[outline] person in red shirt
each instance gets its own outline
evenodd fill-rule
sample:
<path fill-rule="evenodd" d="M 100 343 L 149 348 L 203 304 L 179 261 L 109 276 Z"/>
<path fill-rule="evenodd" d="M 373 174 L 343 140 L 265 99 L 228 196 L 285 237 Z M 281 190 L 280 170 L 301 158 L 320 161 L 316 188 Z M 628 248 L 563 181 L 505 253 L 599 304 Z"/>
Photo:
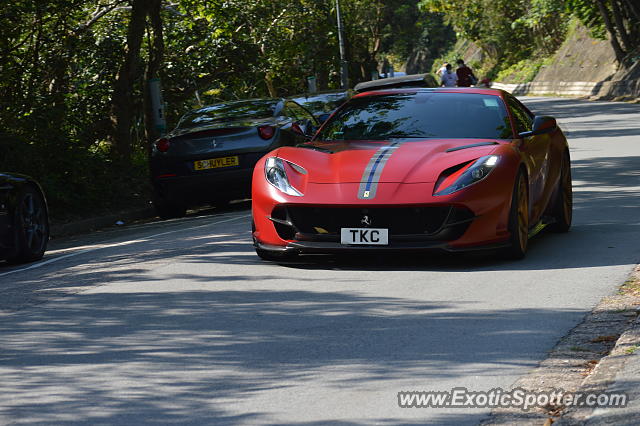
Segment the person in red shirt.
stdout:
<path fill-rule="evenodd" d="M 465 65 L 464 61 L 461 59 L 459 59 L 455 62 L 458 64 L 458 68 L 456 69 L 456 73 L 458 78 L 457 85 L 460 87 L 469 87 L 477 83 L 477 79 L 473 73 L 473 71 L 469 67 Z"/>

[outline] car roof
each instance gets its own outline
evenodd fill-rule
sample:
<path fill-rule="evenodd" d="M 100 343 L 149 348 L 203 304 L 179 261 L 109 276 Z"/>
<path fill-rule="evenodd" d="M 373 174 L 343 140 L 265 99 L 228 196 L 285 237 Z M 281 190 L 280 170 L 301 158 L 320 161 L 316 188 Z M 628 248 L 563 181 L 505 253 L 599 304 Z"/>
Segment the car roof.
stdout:
<path fill-rule="evenodd" d="M 205 105 L 194 109 L 191 111 L 202 111 L 204 112 L 208 110 L 215 109 L 219 107 L 227 106 L 231 106 L 241 104 L 246 104 L 250 103 L 263 104 L 275 103 L 284 101 L 284 98 L 251 98 L 247 99 L 242 99 L 226 101 L 223 101 L 212 104 Z"/>
<path fill-rule="evenodd" d="M 454 93 L 477 94 L 491 95 L 500 97 L 504 97 L 507 92 L 500 89 L 465 87 L 446 87 L 432 88 L 410 87 L 404 87 L 402 88 L 375 90 L 360 93 L 354 96 L 354 98 L 359 98 L 373 96 L 393 94 L 414 93 Z"/>
<path fill-rule="evenodd" d="M 336 90 L 331 90 L 312 92 L 308 92 L 302 93 L 288 97 L 288 99 L 296 99 L 309 98 L 329 96 L 340 96 L 349 94 L 349 89 L 334 89 Z"/>
<path fill-rule="evenodd" d="M 437 83 L 434 77 L 427 73 L 421 74 L 414 74 L 395 77 L 380 78 L 380 79 L 363 82 L 356 84 L 353 91 L 360 92 L 389 88 L 410 87 L 437 87 Z"/>
<path fill-rule="evenodd" d="M 308 103 L 319 102 L 334 102 L 347 99 L 353 94 L 347 90 L 340 90 L 338 91 L 309 93 L 290 97 L 288 99 L 296 102 L 304 106 L 304 104 Z"/>

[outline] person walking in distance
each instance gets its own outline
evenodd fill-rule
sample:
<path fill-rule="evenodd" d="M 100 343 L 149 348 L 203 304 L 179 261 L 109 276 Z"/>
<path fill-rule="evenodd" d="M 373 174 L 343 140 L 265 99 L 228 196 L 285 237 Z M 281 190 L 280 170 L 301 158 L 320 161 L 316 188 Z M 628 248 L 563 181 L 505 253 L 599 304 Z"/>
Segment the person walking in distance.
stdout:
<path fill-rule="evenodd" d="M 477 79 L 474 74 L 470 67 L 465 64 L 463 59 L 458 59 L 456 62 L 458 66 L 456 70 L 457 78 L 458 78 L 457 85 L 460 87 L 469 87 L 477 83 Z"/>
<path fill-rule="evenodd" d="M 446 70 L 446 68 L 448 64 L 447 62 L 444 62 L 442 66 L 436 71 L 436 75 L 440 78 L 441 78 L 443 74 Z"/>
<path fill-rule="evenodd" d="M 452 67 L 451 64 L 447 64 L 446 67 L 445 71 L 442 73 L 441 78 L 442 86 L 447 87 L 455 87 L 458 80 L 458 77 L 456 73 L 452 71 Z"/>

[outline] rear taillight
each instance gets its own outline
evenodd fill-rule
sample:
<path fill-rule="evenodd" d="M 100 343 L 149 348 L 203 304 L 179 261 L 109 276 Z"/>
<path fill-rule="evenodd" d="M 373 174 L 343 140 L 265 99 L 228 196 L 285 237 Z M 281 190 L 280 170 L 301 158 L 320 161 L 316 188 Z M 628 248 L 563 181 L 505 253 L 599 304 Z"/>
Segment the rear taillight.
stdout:
<path fill-rule="evenodd" d="M 258 132 L 260 137 L 265 140 L 271 139 L 274 135 L 275 133 L 275 129 L 273 126 L 265 125 L 266 126 L 262 126 L 258 127 Z"/>
<path fill-rule="evenodd" d="M 165 138 L 160 138 L 162 139 L 157 140 L 155 144 L 158 151 L 163 152 L 167 152 L 170 146 L 170 144 L 169 139 Z"/>

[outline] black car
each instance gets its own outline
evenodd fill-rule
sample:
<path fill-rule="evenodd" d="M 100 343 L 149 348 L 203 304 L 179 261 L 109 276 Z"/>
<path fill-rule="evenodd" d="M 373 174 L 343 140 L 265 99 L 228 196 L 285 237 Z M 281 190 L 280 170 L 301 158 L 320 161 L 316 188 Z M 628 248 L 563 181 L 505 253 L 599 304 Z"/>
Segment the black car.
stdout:
<path fill-rule="evenodd" d="M 49 229 L 48 208 L 44 194 L 38 183 L 30 177 L 18 174 L 0 173 L 0 258 L 12 263 L 19 263 L 33 261 L 43 258 L 49 238 Z"/>
<path fill-rule="evenodd" d="M 334 111 L 351 97 L 351 91 L 343 90 L 339 90 L 337 91 L 331 91 L 300 95 L 291 98 L 291 99 L 301 105 L 315 115 L 319 122 L 323 123 Z"/>
<path fill-rule="evenodd" d="M 252 99 L 217 104 L 190 111 L 182 117 L 174 130 L 153 144 L 150 162 L 151 178 L 154 191 L 154 205 L 160 218 L 180 217 L 184 215 L 188 206 L 198 204 L 221 205 L 231 200 L 250 196 L 251 178 L 254 166 L 263 155 L 279 146 L 294 145 L 307 141 L 318 126 L 318 122 L 312 114 L 294 101 L 282 99 Z"/>

